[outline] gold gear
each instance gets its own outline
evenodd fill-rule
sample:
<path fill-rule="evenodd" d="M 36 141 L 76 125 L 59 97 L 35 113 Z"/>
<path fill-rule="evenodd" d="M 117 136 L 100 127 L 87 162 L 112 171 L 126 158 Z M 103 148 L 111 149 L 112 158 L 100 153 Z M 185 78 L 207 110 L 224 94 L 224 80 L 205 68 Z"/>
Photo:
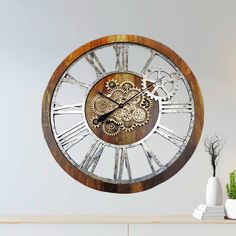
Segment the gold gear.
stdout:
<path fill-rule="evenodd" d="M 124 91 L 128 91 L 130 89 L 134 88 L 134 84 L 133 83 L 129 81 L 127 81 L 123 82 L 120 86 Z"/>
<path fill-rule="evenodd" d="M 127 132 L 131 132 L 133 129 L 134 131 L 135 125 L 132 120 L 129 121 L 124 121 L 121 125 L 122 130 Z"/>
<path fill-rule="evenodd" d="M 148 98 L 145 94 L 142 102 L 140 105 L 142 105 L 140 106 L 146 109 L 147 110 L 149 110 L 152 106 L 152 101 L 149 97 Z"/>
<path fill-rule="evenodd" d="M 115 122 L 115 121 L 111 119 L 107 119 L 103 124 L 102 129 L 104 133 L 105 134 L 109 136 L 113 136 L 117 135 L 120 131 L 120 125 Z"/>
<path fill-rule="evenodd" d="M 127 92 L 127 100 L 139 93 L 141 90 L 137 88 L 131 88 L 133 89 L 129 89 Z M 143 98 L 143 96 L 141 93 L 140 95 L 132 99 L 131 99 L 129 103 L 133 104 L 137 104 L 142 102 Z"/>
<path fill-rule="evenodd" d="M 107 99 L 98 95 L 96 96 L 95 96 L 91 104 L 92 106 L 92 108 L 93 112 L 99 115 L 101 115 L 108 112 L 112 109 L 111 102 Z"/>
<path fill-rule="evenodd" d="M 140 107 L 136 109 L 135 110 L 132 114 L 132 119 L 133 119 L 136 126 L 141 126 L 145 124 L 146 124 L 149 119 L 149 116 L 148 111 L 147 111 L 143 108 Z"/>
<path fill-rule="evenodd" d="M 105 86 L 107 86 L 105 87 L 109 90 L 112 90 L 117 88 L 119 84 L 117 81 L 118 80 L 114 80 L 112 79 L 108 81 L 107 81 Z"/>
<path fill-rule="evenodd" d="M 98 117 L 96 116 L 92 118 L 90 122 L 93 127 L 98 128 L 99 128 L 101 124 L 102 123 L 98 122 Z"/>

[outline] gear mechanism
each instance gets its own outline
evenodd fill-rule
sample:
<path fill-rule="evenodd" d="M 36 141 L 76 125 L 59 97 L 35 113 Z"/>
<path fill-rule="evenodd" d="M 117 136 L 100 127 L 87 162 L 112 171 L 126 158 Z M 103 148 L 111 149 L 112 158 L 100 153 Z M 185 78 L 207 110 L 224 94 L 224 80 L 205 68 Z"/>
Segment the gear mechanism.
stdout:
<path fill-rule="evenodd" d="M 117 135 L 120 131 L 120 125 L 115 122 L 115 121 L 111 119 L 107 119 L 103 124 L 102 129 L 104 133 L 105 134 L 109 136 L 113 136 Z"/>
<path fill-rule="evenodd" d="M 152 100 L 145 94 L 141 94 L 136 97 L 134 96 L 140 93 L 141 89 L 134 87 L 133 83 L 129 81 L 123 82 L 120 87 L 116 80 L 107 81 L 106 86 L 109 91 L 104 97 L 99 96 L 95 96 L 92 103 L 92 108 L 95 115 L 91 121 L 92 127 L 99 127 L 101 124 L 97 120 L 99 116 L 104 114 L 116 108 L 118 105 L 111 101 L 112 100 L 119 104 L 124 103 L 131 98 L 121 109 L 118 109 L 111 114 L 107 120 L 102 123 L 102 128 L 103 133 L 109 136 L 113 136 L 117 135 L 120 131 L 131 132 L 136 127 L 143 126 L 148 122 L 149 118 L 149 113 L 152 106 Z"/>
<path fill-rule="evenodd" d="M 119 84 L 118 84 L 117 80 L 112 80 L 114 79 L 107 81 L 106 83 L 106 87 L 108 90 L 112 90 L 118 87 Z"/>
<path fill-rule="evenodd" d="M 163 100 L 168 100 L 172 98 L 176 92 L 178 88 L 178 80 L 180 77 L 177 73 L 173 72 L 174 73 L 170 73 L 165 70 L 157 68 L 153 69 L 149 69 L 147 74 L 143 76 L 142 81 L 142 89 L 147 89 L 146 91 L 145 94 L 152 99 L 156 101 L 161 98 Z M 148 89 L 147 88 L 151 83 L 155 83 L 149 88 L 151 89 Z"/>

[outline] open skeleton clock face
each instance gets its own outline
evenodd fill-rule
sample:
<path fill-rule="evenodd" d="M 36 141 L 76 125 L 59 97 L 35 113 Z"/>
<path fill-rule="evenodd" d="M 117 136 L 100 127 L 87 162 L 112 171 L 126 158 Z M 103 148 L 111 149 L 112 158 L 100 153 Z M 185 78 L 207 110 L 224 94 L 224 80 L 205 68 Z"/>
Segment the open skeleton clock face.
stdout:
<path fill-rule="evenodd" d="M 187 64 L 173 51 L 161 43 L 140 36 L 128 35 L 112 35 L 95 40 L 84 45 L 74 51 L 61 63 L 53 74 L 44 95 L 42 111 L 42 125 L 45 138 L 53 156 L 62 168 L 75 179 L 89 187 L 102 191 L 120 193 L 132 193 L 147 190 L 167 180 L 179 171 L 191 157 L 197 145 L 201 135 L 203 124 L 203 103 L 200 90 L 196 79 Z"/>

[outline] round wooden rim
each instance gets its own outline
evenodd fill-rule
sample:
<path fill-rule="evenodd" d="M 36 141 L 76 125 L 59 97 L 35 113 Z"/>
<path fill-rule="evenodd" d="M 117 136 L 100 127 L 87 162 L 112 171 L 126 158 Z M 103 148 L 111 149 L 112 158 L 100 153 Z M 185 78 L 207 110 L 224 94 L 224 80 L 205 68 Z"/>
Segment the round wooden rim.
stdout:
<path fill-rule="evenodd" d="M 171 49 L 161 43 L 145 37 L 133 35 L 112 35 L 100 38 L 85 44 L 74 51 L 65 58 L 57 68 L 53 74 L 44 93 L 42 105 L 42 126 L 45 139 L 53 156 L 60 166 L 72 177 L 83 184 L 91 188 L 102 191 L 117 193 L 131 193 L 143 191 L 151 188 L 167 180 L 174 175 L 185 165 L 192 155 L 196 148 L 202 133 L 204 118 L 204 109 L 202 95 L 197 81 L 191 70 L 181 57 L 180 57 Z M 89 51 L 101 46 L 114 43 L 120 43 L 118 42 L 139 44 L 154 49 L 169 58 L 181 71 L 187 80 L 189 84 L 193 94 L 195 110 L 195 117 L 193 129 L 191 136 L 184 151 L 183 151 L 179 157 L 170 167 L 154 177 L 138 182 L 127 184 L 117 184 L 104 182 L 99 179 L 93 178 L 91 176 L 87 175 L 72 165 L 65 157 L 55 141 L 51 126 L 50 109 L 53 93 L 59 79 L 71 64 L 81 56 Z"/>

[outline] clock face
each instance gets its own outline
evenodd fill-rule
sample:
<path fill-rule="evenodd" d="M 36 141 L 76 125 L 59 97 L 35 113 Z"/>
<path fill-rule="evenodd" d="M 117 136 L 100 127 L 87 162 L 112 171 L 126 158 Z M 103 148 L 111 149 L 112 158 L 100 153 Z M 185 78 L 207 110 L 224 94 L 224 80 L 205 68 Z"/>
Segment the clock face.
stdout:
<path fill-rule="evenodd" d="M 203 124 L 203 104 L 200 90 L 195 77 L 185 62 L 172 50 L 160 43 L 143 37 L 130 35 L 114 35 L 101 38 L 88 43 L 71 53 L 58 67 L 52 76 L 44 95 L 42 111 L 42 125 L 46 141 L 55 159 L 64 170 L 75 179 L 92 188 L 103 191 L 121 193 L 130 193 L 142 191 L 153 187 L 167 180 L 179 171 L 190 158 L 196 147 L 201 135 Z"/>

